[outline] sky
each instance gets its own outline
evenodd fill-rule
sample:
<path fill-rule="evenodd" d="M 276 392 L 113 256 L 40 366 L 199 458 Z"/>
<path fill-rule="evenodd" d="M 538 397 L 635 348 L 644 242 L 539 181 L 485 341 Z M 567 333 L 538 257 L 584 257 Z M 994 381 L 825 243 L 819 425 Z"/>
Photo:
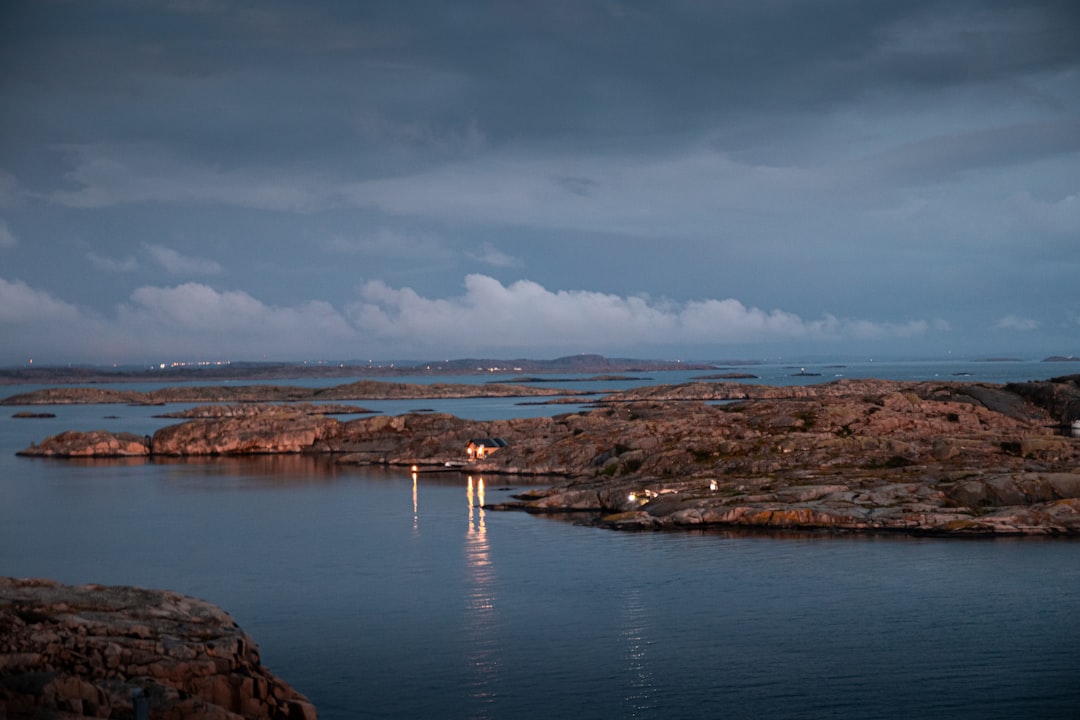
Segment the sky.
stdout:
<path fill-rule="evenodd" d="M 708 360 L 812 357 L 1029 358 L 1080 353 L 1080 10 L 1075 0 L 725 0 L 455 0 L 251 0 L 6 0 L 0 7 L 0 365 L 117 364 L 237 360 L 360 360 L 549 357 L 588 352 L 620 357 Z"/>

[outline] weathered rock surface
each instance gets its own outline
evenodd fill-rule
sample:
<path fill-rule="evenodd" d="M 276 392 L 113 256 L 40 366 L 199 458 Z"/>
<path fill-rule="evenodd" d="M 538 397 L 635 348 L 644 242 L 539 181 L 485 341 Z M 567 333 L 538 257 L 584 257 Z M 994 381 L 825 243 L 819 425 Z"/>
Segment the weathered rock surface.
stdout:
<path fill-rule="evenodd" d="M 1067 424 L 1074 420 L 1080 419 L 1080 374 L 1054 378 L 1045 382 L 1014 383 L 1007 385 L 1006 389 L 1045 409 L 1051 417 Z"/>
<path fill-rule="evenodd" d="M 96 431 L 68 431 L 55 436 L 51 436 L 39 444 L 34 444 L 17 454 L 28 456 L 55 457 L 117 457 L 148 456 L 150 452 L 149 438 L 125 432 L 116 433 L 102 430 Z"/>
<path fill-rule="evenodd" d="M 253 417 L 269 412 L 285 410 L 311 415 L 371 414 L 377 412 L 357 406 L 340 404 L 319 404 L 300 402 L 290 404 L 286 407 L 275 405 L 268 406 L 262 403 L 248 404 L 219 404 L 201 405 L 184 410 L 160 414 L 156 416 L 163 418 L 192 419 L 236 417 Z"/>
<path fill-rule="evenodd" d="M 151 447 L 155 455 L 227 455 L 273 453 L 296 453 L 310 449 L 328 430 L 340 424 L 335 419 L 315 416 L 283 409 L 268 411 L 256 416 L 234 417 L 190 421 L 160 429 L 152 436 Z"/>
<path fill-rule="evenodd" d="M 623 395 L 624 403 L 610 407 L 616 443 L 596 459 L 600 476 L 580 477 L 522 499 L 522 507 L 539 511 L 590 510 L 603 514 L 600 522 L 615 527 L 744 526 L 857 530 L 910 530 L 945 533 L 1078 534 L 1080 524 L 1080 440 L 1060 435 L 1059 415 L 1025 399 L 1039 394 L 1037 387 L 1022 395 L 998 386 L 943 383 L 908 384 L 878 381 L 842 381 L 821 386 L 778 388 L 684 386 L 640 389 Z M 744 393 L 762 399 L 721 406 L 685 403 L 677 419 L 669 412 L 670 398 Z M 588 442 L 594 430 L 578 426 L 577 442 Z M 490 463 L 511 462 L 513 453 L 495 455 Z M 641 395 L 663 401 L 633 402 Z"/>
<path fill-rule="evenodd" d="M 257 645 L 224 611 L 206 602 L 167 591 L 93 585 L 67 586 L 50 581 L 0 578 L 0 718 L 133 718 L 136 692 L 143 694 L 152 720 L 204 719 L 209 720 L 313 720 L 316 716 L 314 705 L 261 664 Z"/>
<path fill-rule="evenodd" d="M 719 525 L 963 533 L 1080 534 L 1080 440 L 1061 434 L 1061 424 L 1080 398 L 1080 385 L 1069 379 L 1047 383 L 1026 383 L 1023 387 L 965 383 L 911 383 L 871 380 L 843 380 L 815 386 L 781 387 L 706 382 L 642 388 L 611 396 L 591 410 L 552 417 L 476 422 L 440 414 L 365 417 L 349 421 L 313 416 L 278 406 L 254 416 L 191 421 L 157 431 L 150 444 L 151 455 L 223 455 L 290 452 L 337 453 L 340 462 L 410 465 L 465 464 L 464 444 L 474 437 L 502 437 L 509 446 L 467 467 L 468 472 L 560 476 L 556 486 L 520 500 L 518 506 L 534 512 L 593 511 L 612 527 L 654 528 Z M 23 452 L 59 455 L 52 438 Z M 108 451 L 111 446 L 99 437 L 85 444 Z M 737 399 L 726 405 L 701 401 Z"/>
<path fill-rule="evenodd" d="M 591 394 L 587 392 L 504 384 L 414 384 L 365 380 L 326 388 L 269 385 L 223 386 L 175 386 L 147 392 L 79 387 L 50 388 L 10 396 L 0 401 L 1 405 L 115 404 L 157 405 L 169 403 L 248 403 L 346 401 L 370 399 L 414 399 L 492 397 L 532 397 Z"/>

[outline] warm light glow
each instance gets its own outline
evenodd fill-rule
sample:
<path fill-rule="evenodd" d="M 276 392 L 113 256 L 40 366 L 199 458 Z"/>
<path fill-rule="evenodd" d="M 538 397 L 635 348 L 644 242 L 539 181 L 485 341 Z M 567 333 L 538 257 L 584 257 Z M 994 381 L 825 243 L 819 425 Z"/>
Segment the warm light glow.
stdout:
<path fill-rule="evenodd" d="M 469 508 L 469 532 L 483 534 L 486 530 L 484 505 L 485 501 L 485 486 L 483 478 L 478 478 L 475 482 L 475 492 L 474 489 L 474 480 L 472 476 L 468 476 L 467 481 L 467 501 Z"/>
<path fill-rule="evenodd" d="M 718 485 L 716 481 L 717 480 L 711 480 L 710 483 L 710 489 L 711 491 L 715 491 L 718 489 Z"/>
<path fill-rule="evenodd" d="M 486 530 L 484 504 L 485 484 L 483 478 L 469 476 L 467 482 L 469 522 L 465 542 L 465 557 L 467 565 L 466 584 L 466 598 L 469 610 L 465 622 L 465 647 L 468 654 L 468 665 L 472 671 L 468 680 L 470 697 L 485 703 L 490 702 L 495 696 L 493 689 L 497 680 L 501 664 L 493 634 L 498 632 L 495 574 Z M 482 713 L 475 717 L 489 717 Z"/>
<path fill-rule="evenodd" d="M 418 498 L 417 473 L 412 473 L 412 496 L 414 520 L 414 529 L 416 529 L 418 524 Z"/>
<path fill-rule="evenodd" d="M 636 494 L 631 492 L 628 496 L 628 501 L 631 502 L 635 502 L 637 498 Z"/>
<path fill-rule="evenodd" d="M 411 468 L 412 473 L 416 474 L 415 473 L 418 471 L 418 466 L 416 465 L 412 465 Z"/>

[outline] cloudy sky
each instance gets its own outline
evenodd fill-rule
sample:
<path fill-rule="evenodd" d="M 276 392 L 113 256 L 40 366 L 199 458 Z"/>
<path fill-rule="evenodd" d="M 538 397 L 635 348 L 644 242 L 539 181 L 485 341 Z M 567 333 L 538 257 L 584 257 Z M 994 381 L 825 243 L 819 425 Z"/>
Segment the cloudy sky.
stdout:
<path fill-rule="evenodd" d="M 547 357 L 586 351 L 621 356 L 701 359 L 821 356 L 969 357 L 1080 354 L 1080 9 L 1076 1 L 908 0 L 624 0 L 311 0 L 6 0 L 0 8 L 0 364 L 241 359 L 432 359 L 462 357 Z"/>

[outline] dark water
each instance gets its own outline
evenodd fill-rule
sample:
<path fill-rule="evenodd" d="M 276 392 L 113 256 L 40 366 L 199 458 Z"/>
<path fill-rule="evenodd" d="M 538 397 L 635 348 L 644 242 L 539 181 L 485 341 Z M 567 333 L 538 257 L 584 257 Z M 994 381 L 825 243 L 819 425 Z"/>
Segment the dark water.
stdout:
<path fill-rule="evenodd" d="M 58 409 L 54 420 L 0 420 L 0 574 L 171 588 L 221 604 L 259 641 L 266 664 L 318 704 L 321 718 L 754 718 L 895 717 L 1068 718 L 1080 716 L 1080 542 L 1029 540 L 966 541 L 893 537 L 858 538 L 806 535 L 622 534 L 524 514 L 483 511 L 475 506 L 523 487 L 508 479 L 402 473 L 340 467 L 307 458 L 277 457 L 185 463 L 64 462 L 14 458 L 13 451 L 60 429 L 102 427 L 146 433 L 169 421 L 149 417 L 161 409 L 92 406 Z M 513 409 L 476 406 L 471 412 L 504 415 Z"/>

